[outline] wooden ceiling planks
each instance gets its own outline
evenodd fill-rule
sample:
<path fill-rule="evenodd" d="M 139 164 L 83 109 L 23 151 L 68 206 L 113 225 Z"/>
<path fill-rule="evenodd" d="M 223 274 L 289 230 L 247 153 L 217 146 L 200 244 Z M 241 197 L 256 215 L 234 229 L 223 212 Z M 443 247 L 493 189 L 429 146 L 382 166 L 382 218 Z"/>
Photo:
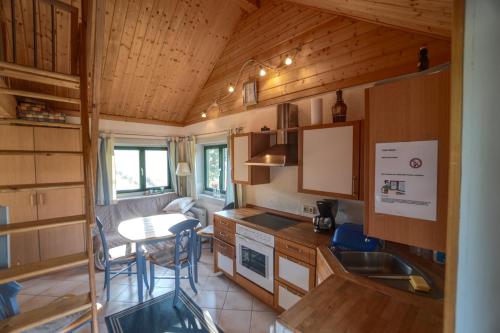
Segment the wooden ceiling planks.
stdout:
<path fill-rule="evenodd" d="M 368 22 L 339 16 L 309 7 L 283 1 L 269 0 L 262 2 L 259 10 L 242 19 L 198 97 L 194 106 L 185 119 L 186 124 L 201 121 L 200 112 L 205 112 L 217 96 L 225 95 L 230 82 L 234 84 L 241 66 L 245 61 L 251 58 L 273 65 L 279 65 L 287 54 L 294 54 L 296 48 L 300 48 L 295 57 L 293 65 L 268 72 L 267 76 L 263 78 L 257 76 L 257 66 L 249 66 L 244 72 L 235 93 L 223 100 L 221 104 L 223 113 L 209 112 L 208 119 L 246 110 L 242 103 L 242 83 L 248 79 L 258 79 L 258 105 L 249 108 L 259 107 L 322 93 L 345 87 L 371 82 L 416 71 L 417 67 L 419 47 L 426 46 L 429 50 L 431 66 L 450 61 L 450 44 L 448 40 L 373 24 Z M 272 20 L 268 19 L 271 12 Z"/>
<path fill-rule="evenodd" d="M 292 2 L 317 8 L 330 11 L 333 13 L 339 14 L 373 23 L 380 24 L 400 29 L 432 35 L 438 37 L 450 39 L 451 35 L 452 5 L 453 0 L 374 0 L 288 0 Z"/>
<path fill-rule="evenodd" d="M 213 68 L 219 55 L 223 50 L 242 14 L 241 9 L 231 0 L 178 0 L 174 1 L 150 0 L 136 0 L 122 1 L 114 0 L 113 9 L 108 11 L 106 21 L 110 21 L 102 88 L 104 101 L 102 113 L 110 115 L 156 120 L 175 123 L 181 122 L 193 104 L 196 97 Z"/>

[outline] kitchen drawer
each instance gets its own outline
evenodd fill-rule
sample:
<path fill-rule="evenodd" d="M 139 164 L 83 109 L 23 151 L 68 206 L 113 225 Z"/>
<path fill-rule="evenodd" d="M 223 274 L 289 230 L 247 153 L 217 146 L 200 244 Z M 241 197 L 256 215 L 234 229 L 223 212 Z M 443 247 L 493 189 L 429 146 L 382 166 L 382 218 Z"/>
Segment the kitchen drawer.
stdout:
<path fill-rule="evenodd" d="M 305 293 L 314 288 L 315 282 L 315 267 L 280 253 L 276 251 L 275 256 L 275 264 L 276 266 L 275 271 L 279 280 Z"/>
<path fill-rule="evenodd" d="M 234 278 L 235 270 L 235 252 L 234 247 L 230 245 L 215 239 L 214 244 L 214 261 L 216 268 L 224 272 Z"/>
<path fill-rule="evenodd" d="M 279 238 L 275 238 L 275 246 L 276 250 L 286 255 L 294 258 L 314 266 L 316 262 L 316 252 L 315 250 L 297 243 L 286 240 Z"/>
<path fill-rule="evenodd" d="M 235 232 L 233 231 L 228 231 L 227 229 L 218 227 L 217 228 L 217 224 L 214 229 L 214 236 L 215 238 L 235 246 Z"/>
<path fill-rule="evenodd" d="M 214 251 L 217 251 L 222 254 L 230 258 L 235 258 L 235 247 L 217 239 L 215 239 L 214 242 Z"/>
<path fill-rule="evenodd" d="M 229 232 L 235 233 L 236 232 L 236 228 L 235 223 L 236 222 L 226 219 L 216 216 L 214 216 L 214 226 L 215 228 L 224 229 Z"/>
<path fill-rule="evenodd" d="M 275 289 L 274 291 L 275 305 L 279 310 L 285 311 L 289 309 L 304 297 L 304 293 L 298 291 L 286 285 L 275 280 Z"/>

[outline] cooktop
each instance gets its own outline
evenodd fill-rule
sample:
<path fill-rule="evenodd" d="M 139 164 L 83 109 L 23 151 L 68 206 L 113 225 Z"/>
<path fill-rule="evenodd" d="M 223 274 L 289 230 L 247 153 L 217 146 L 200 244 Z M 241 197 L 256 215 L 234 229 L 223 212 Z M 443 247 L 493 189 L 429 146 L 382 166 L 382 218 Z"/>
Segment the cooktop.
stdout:
<path fill-rule="evenodd" d="M 259 225 L 260 226 L 268 228 L 274 230 L 279 230 L 298 224 L 300 222 L 280 216 L 269 213 L 260 214 L 243 218 L 242 220 Z"/>

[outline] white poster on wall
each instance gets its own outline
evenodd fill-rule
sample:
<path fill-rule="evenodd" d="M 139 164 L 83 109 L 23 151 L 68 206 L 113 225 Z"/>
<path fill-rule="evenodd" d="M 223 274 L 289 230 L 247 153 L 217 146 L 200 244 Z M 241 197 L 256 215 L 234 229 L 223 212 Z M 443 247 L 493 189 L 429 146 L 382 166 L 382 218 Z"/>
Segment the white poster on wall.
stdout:
<path fill-rule="evenodd" d="M 436 221 L 437 209 L 437 175 L 438 143 L 436 139 L 432 141 L 424 141 L 381 143 L 376 144 L 375 179 L 375 212 L 385 214 L 401 216 L 432 221 Z"/>

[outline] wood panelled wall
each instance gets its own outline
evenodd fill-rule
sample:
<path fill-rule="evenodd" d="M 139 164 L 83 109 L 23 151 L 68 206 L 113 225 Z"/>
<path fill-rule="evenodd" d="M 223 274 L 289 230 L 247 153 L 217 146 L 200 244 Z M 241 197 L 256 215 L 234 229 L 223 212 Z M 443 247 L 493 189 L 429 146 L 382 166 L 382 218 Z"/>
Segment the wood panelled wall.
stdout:
<path fill-rule="evenodd" d="M 16 28 L 16 38 L 17 64 L 34 67 L 33 16 L 33 0 L 15 0 Z M 37 30 L 36 36 L 38 68 L 52 71 L 52 47 L 51 10 L 50 5 L 36 0 L 36 10 L 39 14 L 36 22 Z M 56 8 L 54 17 L 57 32 L 56 37 L 56 72 L 71 74 L 71 18 L 69 13 Z M 1 0 L 0 5 L 0 11 L 2 52 L 0 60 L 13 62 L 12 53 L 13 43 L 12 39 L 11 0 Z M 19 80 L 9 79 L 13 88 L 75 98 L 79 98 L 78 91 L 62 87 L 57 87 Z M 55 107 L 72 110 L 79 110 L 76 105 L 64 103 L 55 103 Z M 78 8 L 80 7 L 80 0 L 59 0 L 59 1 Z"/>
<path fill-rule="evenodd" d="M 216 98 L 226 94 L 228 84 L 236 81 L 241 65 L 250 57 L 277 67 L 287 54 L 294 54 L 294 48 L 301 47 L 290 67 L 282 67 L 276 71 L 268 71 L 267 77 L 259 78 L 257 67 L 249 67 L 243 74 L 243 79 L 237 87 L 235 92 L 221 103 L 222 112 L 209 111 L 208 119 L 246 110 L 242 103 L 242 83 L 251 78 L 258 79 L 258 97 L 259 103 L 251 108 L 274 104 L 338 89 L 379 80 L 416 71 L 420 46 L 428 47 L 431 66 L 450 61 L 450 42 L 445 40 L 377 25 L 324 12 L 312 8 L 283 1 L 267 0 L 261 2 L 261 8 L 241 20 L 194 105 L 184 121 L 190 123 L 202 120 L 200 113 L 206 111 Z"/>

